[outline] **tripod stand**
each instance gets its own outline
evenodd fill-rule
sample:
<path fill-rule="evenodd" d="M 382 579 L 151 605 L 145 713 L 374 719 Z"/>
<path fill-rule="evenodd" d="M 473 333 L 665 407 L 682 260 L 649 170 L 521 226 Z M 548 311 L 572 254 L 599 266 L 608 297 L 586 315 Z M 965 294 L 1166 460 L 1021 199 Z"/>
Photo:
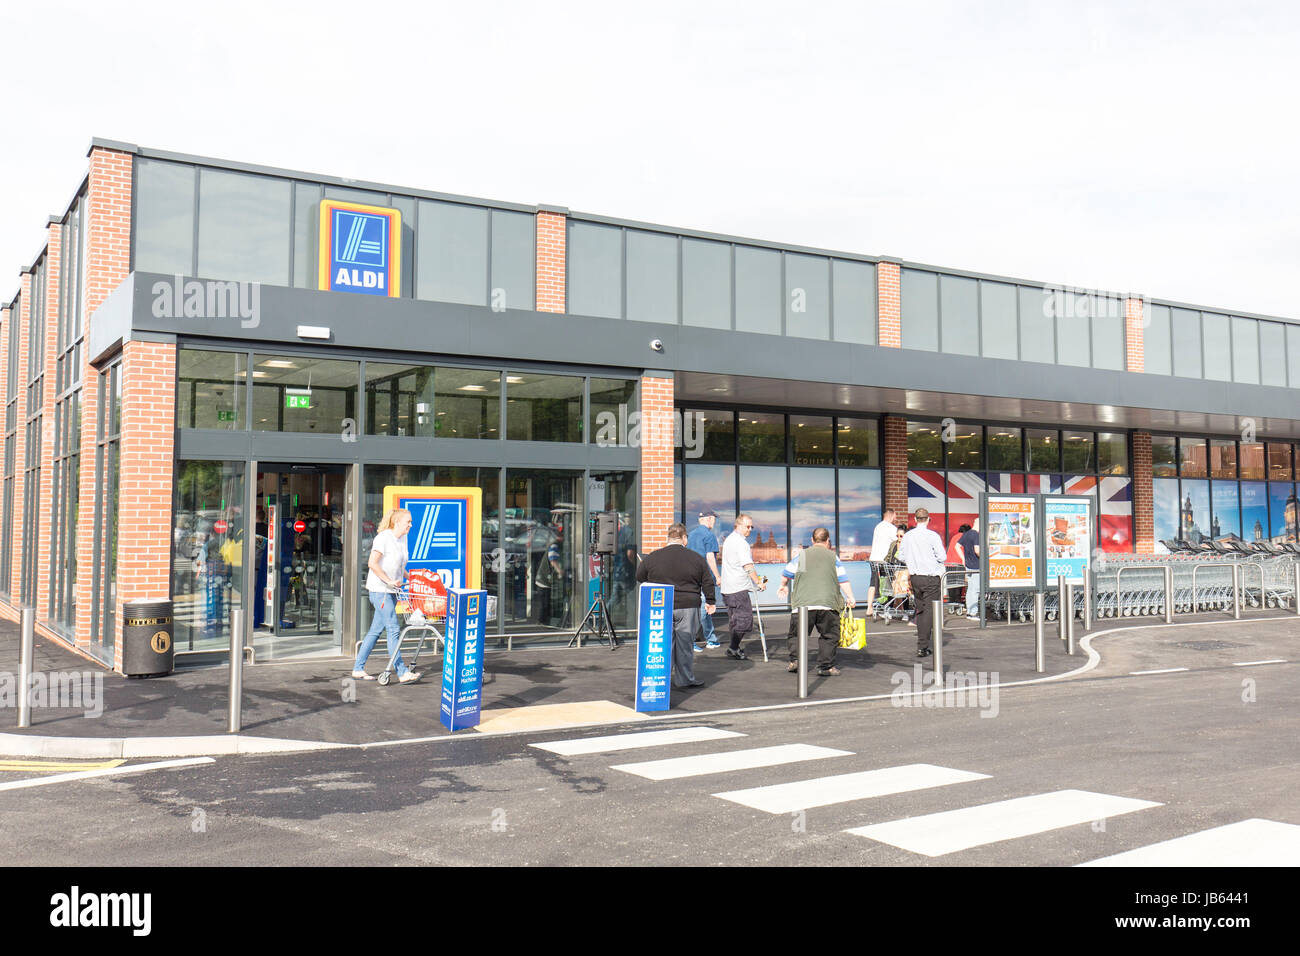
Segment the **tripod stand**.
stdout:
<path fill-rule="evenodd" d="M 605 591 L 606 583 L 608 579 L 607 562 L 610 556 L 606 554 L 600 554 L 599 587 L 586 614 L 567 646 L 572 648 L 576 642 L 581 647 L 581 640 L 584 630 L 590 630 L 597 640 L 605 640 L 611 650 L 619 646 L 620 642 L 610 616 Z"/>

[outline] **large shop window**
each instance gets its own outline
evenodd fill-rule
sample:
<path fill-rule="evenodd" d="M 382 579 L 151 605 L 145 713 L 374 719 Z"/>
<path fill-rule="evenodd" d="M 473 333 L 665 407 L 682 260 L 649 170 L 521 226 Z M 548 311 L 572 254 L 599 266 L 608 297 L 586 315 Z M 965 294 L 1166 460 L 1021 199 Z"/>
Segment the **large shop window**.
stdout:
<path fill-rule="evenodd" d="M 356 427 L 359 366 L 356 362 L 318 359 L 308 356 L 254 354 L 252 373 L 252 426 L 255 431 L 297 432 L 338 435 Z"/>
<path fill-rule="evenodd" d="M 243 563 L 245 554 L 244 493 L 244 463 L 239 461 L 209 461 L 183 460 L 176 462 L 171 559 L 171 587 L 174 606 L 174 637 L 178 651 L 225 650 L 230 647 L 230 610 L 243 607 Z M 253 556 L 256 561 L 265 562 L 265 535 L 254 541 Z"/>
<path fill-rule="evenodd" d="M 584 379 L 578 376 L 560 376 L 518 372 L 506 374 L 507 438 L 515 440 L 562 442 L 581 442 L 583 438 L 583 401 Z"/>
<path fill-rule="evenodd" d="M 224 352 L 180 348 L 178 361 L 177 427 L 232 430 L 239 428 L 243 415 L 247 354 L 242 352 Z"/>
<path fill-rule="evenodd" d="M 368 361 L 365 366 L 366 386 L 366 433 L 376 435 L 430 437 L 435 436 L 434 391 L 435 371 L 433 367 L 373 362 Z"/>

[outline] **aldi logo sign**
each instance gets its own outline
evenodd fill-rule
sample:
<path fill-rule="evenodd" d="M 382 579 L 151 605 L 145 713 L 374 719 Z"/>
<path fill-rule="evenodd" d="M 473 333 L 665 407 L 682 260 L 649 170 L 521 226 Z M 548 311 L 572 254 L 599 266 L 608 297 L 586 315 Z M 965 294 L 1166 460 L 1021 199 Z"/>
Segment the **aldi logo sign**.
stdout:
<path fill-rule="evenodd" d="M 477 488 L 434 486 L 385 486 L 384 491 L 384 509 L 405 508 L 411 512 L 412 524 L 406 539 L 408 558 L 407 568 L 412 576 L 431 581 L 437 576 L 444 594 L 458 588 L 479 589 L 481 573 L 481 490 Z"/>
<path fill-rule="evenodd" d="M 400 296 L 400 251 L 401 219 L 399 210 L 330 199 L 321 201 L 318 257 L 319 269 L 318 288 L 322 290 L 351 292 L 371 295 L 395 297 Z"/>

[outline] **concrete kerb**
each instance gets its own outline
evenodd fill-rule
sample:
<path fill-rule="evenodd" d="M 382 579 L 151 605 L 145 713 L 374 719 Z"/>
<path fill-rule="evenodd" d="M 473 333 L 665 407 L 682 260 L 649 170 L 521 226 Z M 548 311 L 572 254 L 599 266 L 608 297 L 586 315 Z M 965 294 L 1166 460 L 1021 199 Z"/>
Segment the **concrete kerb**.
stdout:
<path fill-rule="evenodd" d="M 968 691 L 966 687 L 931 687 L 918 691 L 814 700 L 662 715 L 537 728 L 493 734 L 440 735 L 356 744 L 232 735 L 175 737 L 99 738 L 44 737 L 32 735 L 0 734 L 0 753 L 7 756 L 88 759 L 120 758 L 124 759 L 199 756 L 225 756 L 377 748 L 478 739 L 519 737 L 529 735 L 635 724 L 639 727 L 671 721 L 698 721 L 726 715 L 895 700 L 901 697 L 913 698 Z M 1102 656 L 1091 646 L 1097 639 L 1118 633 L 1189 627 L 1244 625 L 1277 618 L 1244 618 L 1240 620 L 1189 622 L 1118 627 L 1089 633 L 1078 644 L 1089 658 L 1079 667 L 1061 674 L 986 685 L 997 690 L 1058 682 L 1079 677 L 1100 665 Z"/>

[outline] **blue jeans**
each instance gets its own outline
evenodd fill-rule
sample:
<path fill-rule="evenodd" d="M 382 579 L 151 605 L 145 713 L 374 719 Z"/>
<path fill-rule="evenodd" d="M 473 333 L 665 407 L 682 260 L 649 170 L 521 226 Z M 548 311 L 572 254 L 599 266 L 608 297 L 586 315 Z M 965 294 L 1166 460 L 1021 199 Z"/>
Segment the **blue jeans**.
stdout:
<path fill-rule="evenodd" d="M 703 595 L 701 595 L 701 607 L 700 611 L 703 636 L 706 643 L 712 642 L 717 643 L 713 621 L 711 615 L 704 611 L 704 607 L 707 602 Z"/>
<path fill-rule="evenodd" d="M 966 574 L 967 584 L 966 602 L 967 616 L 973 618 L 978 617 L 981 592 L 980 587 L 980 572 L 968 570 Z"/>
<path fill-rule="evenodd" d="M 396 651 L 394 665 L 398 677 L 403 677 L 407 670 L 398 650 L 400 639 L 400 628 L 396 612 L 396 595 L 390 593 L 371 591 L 369 597 L 375 611 L 372 623 L 359 648 L 353 670 L 361 670 L 378 640 L 381 631 L 387 630 L 387 644 L 390 655 Z"/>

